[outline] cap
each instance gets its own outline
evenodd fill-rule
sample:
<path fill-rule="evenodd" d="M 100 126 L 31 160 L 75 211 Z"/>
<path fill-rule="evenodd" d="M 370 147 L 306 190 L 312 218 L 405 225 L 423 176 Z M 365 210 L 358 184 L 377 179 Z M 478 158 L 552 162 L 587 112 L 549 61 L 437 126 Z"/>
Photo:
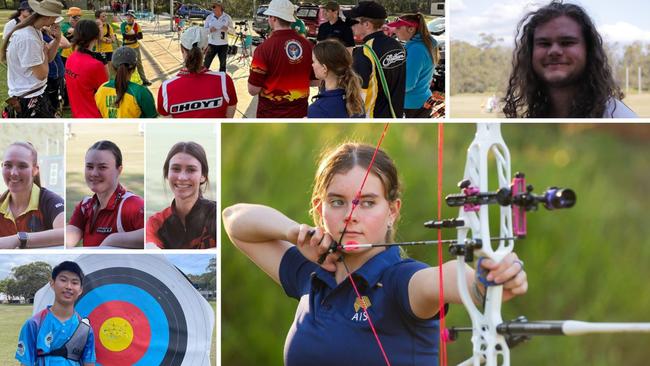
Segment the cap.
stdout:
<path fill-rule="evenodd" d="M 373 19 L 384 19 L 388 16 L 384 7 L 378 3 L 374 1 L 360 1 L 358 5 L 354 7 L 350 10 L 344 11 L 345 18 L 352 19 L 362 17 Z"/>
<path fill-rule="evenodd" d="M 263 14 L 269 16 L 273 16 L 284 20 L 288 22 L 295 22 L 294 12 L 296 8 L 289 0 L 272 0 L 269 5 L 267 9 Z"/>
<path fill-rule="evenodd" d="M 419 24 L 417 22 L 404 19 L 398 17 L 395 21 L 388 23 L 387 26 L 393 28 L 397 28 L 403 26 L 418 28 Z"/>
<path fill-rule="evenodd" d="M 82 10 L 78 7 L 70 7 L 67 12 L 67 15 L 70 16 L 82 16 Z"/>
<path fill-rule="evenodd" d="M 118 67 L 123 64 L 133 66 L 137 64 L 137 55 L 136 51 L 132 48 L 124 46 L 122 46 L 113 52 L 111 61 L 114 66 Z"/>
<path fill-rule="evenodd" d="M 185 49 L 189 50 L 196 46 L 201 50 L 207 47 L 208 43 L 208 36 L 207 29 L 201 27 L 195 26 L 191 26 L 185 30 L 181 36 L 181 44 Z"/>
<path fill-rule="evenodd" d="M 27 0 L 23 0 L 22 2 L 21 0 L 18 10 L 32 10 L 32 9 L 29 5 L 28 1 Z"/>

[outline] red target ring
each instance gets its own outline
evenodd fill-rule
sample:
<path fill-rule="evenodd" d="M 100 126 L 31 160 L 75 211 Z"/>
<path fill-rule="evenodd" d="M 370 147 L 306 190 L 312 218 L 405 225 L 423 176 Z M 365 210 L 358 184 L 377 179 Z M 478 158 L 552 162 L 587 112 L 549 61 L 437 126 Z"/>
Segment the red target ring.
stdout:
<path fill-rule="evenodd" d="M 104 365 L 133 365 L 143 356 L 149 347 L 151 339 L 151 331 L 148 319 L 142 311 L 131 303 L 120 301 L 110 301 L 100 305 L 88 315 L 95 337 L 95 346 L 97 359 L 101 359 Z M 132 334 L 127 331 L 118 325 L 129 324 Z M 115 344 L 127 346 L 121 351 L 115 350 Z M 108 340 L 111 344 L 103 344 Z"/>

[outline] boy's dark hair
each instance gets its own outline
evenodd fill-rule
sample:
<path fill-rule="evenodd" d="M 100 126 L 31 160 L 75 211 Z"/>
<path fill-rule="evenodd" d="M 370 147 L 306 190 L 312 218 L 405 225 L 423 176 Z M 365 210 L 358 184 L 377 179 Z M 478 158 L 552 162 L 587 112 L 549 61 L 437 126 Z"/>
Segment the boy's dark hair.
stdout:
<path fill-rule="evenodd" d="M 52 280 L 55 280 L 59 274 L 63 271 L 67 271 L 78 275 L 81 284 L 83 284 L 84 277 L 84 273 L 80 267 L 76 262 L 68 261 L 63 261 L 53 268 L 52 273 Z"/>

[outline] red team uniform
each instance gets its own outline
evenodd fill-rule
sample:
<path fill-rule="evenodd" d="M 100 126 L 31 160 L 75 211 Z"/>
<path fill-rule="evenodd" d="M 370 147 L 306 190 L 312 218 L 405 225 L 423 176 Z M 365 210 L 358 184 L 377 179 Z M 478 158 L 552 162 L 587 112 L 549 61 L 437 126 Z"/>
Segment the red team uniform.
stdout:
<path fill-rule="evenodd" d="M 231 77 L 223 72 L 211 71 L 205 67 L 200 73 L 191 73 L 183 69 L 174 77 L 163 82 L 158 92 L 157 111 L 162 115 L 170 115 L 176 118 L 225 118 L 228 106 L 236 105 L 237 101 L 236 91 Z"/>
<path fill-rule="evenodd" d="M 76 50 L 66 61 L 65 80 L 73 118 L 102 118 L 95 101 L 95 94 L 101 85 L 108 81 L 108 77 L 105 66 L 102 62 L 85 51 Z"/>
<path fill-rule="evenodd" d="M 262 88 L 259 97 L 257 112 L 257 118 L 301 118 L 307 116 L 308 101 L 310 81 L 315 79 L 312 67 L 312 45 L 310 41 L 300 35 L 292 29 L 275 30 L 270 37 L 254 51 L 248 83 L 254 86 Z"/>
<path fill-rule="evenodd" d="M 175 203 L 161 211 L 156 213 L 148 219 L 146 233 L 146 243 L 153 243 L 161 248 L 172 249 L 204 249 L 216 247 L 216 202 L 202 198 L 199 198 L 185 219 L 185 226 L 175 212 Z"/>
<path fill-rule="evenodd" d="M 127 191 L 119 184 L 118 187 L 110 198 L 106 207 L 97 213 L 95 218 L 95 211 L 99 209 L 99 202 L 96 195 L 84 198 L 76 207 L 69 223 L 83 231 L 83 247 L 99 246 L 107 236 L 113 233 L 135 231 L 144 227 L 144 202 L 142 198 L 132 193 Z"/>

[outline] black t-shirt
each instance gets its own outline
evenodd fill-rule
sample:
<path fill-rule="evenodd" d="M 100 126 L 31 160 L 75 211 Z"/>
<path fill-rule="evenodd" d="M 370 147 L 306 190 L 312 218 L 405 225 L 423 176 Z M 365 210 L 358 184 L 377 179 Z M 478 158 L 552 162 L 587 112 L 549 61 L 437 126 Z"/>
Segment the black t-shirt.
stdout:
<path fill-rule="evenodd" d="M 353 47 L 355 44 L 353 35 L 351 27 L 339 18 L 338 18 L 336 23 L 332 24 L 328 21 L 320 25 L 318 31 L 317 40 L 320 41 L 330 38 L 336 38 L 340 40 L 346 47 Z"/>
<path fill-rule="evenodd" d="M 365 104 L 367 117 L 388 118 L 392 117 L 387 97 L 383 89 L 380 77 L 375 67 L 381 67 L 384 73 L 393 108 L 397 118 L 401 118 L 403 114 L 406 78 L 406 52 L 403 46 L 396 40 L 387 36 L 381 30 L 364 37 L 364 45 L 369 45 L 376 54 L 380 64 L 375 66 L 374 60 L 365 46 L 357 46 L 353 52 L 353 69 L 362 77 L 362 88 L 367 90 Z"/>

